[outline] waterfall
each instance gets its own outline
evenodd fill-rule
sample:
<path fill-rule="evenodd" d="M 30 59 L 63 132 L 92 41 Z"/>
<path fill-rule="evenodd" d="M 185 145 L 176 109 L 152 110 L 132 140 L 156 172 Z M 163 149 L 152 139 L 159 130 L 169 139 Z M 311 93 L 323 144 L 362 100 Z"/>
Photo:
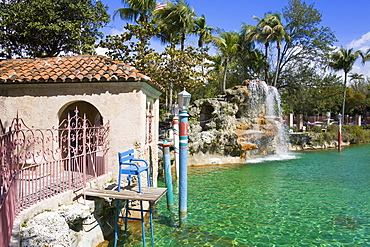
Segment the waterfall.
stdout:
<path fill-rule="evenodd" d="M 268 85 L 263 81 L 254 80 L 248 82 L 248 89 L 249 93 L 248 106 L 243 114 L 249 123 L 250 127 L 244 134 L 244 138 L 245 142 L 257 144 L 259 150 L 251 151 L 250 155 L 255 155 L 259 154 L 264 155 L 285 155 L 289 152 L 287 132 L 283 122 L 280 96 L 276 88 Z"/>
<path fill-rule="evenodd" d="M 204 164 L 204 158 L 209 158 L 222 160 L 227 159 L 229 163 L 235 162 L 235 157 L 238 161 L 255 162 L 256 158 L 267 159 L 289 159 L 295 156 L 288 152 L 289 143 L 287 136 L 288 134 L 283 122 L 281 103 L 280 95 L 275 87 L 268 86 L 264 81 L 252 80 L 245 80 L 241 84 L 225 90 L 225 95 L 215 98 L 200 99 L 194 102 L 194 106 L 188 113 L 195 119 L 199 119 L 198 123 L 190 125 L 189 138 L 190 147 L 193 159 L 192 164 Z"/>
<path fill-rule="evenodd" d="M 283 113 L 281 107 L 281 100 L 280 95 L 276 88 L 270 85 L 269 88 L 266 99 L 266 114 L 265 118 L 270 119 L 276 127 L 275 146 L 276 144 L 276 154 L 280 155 L 284 155 L 288 153 L 289 149 L 288 135 L 286 129 L 284 125 L 283 117 Z"/>

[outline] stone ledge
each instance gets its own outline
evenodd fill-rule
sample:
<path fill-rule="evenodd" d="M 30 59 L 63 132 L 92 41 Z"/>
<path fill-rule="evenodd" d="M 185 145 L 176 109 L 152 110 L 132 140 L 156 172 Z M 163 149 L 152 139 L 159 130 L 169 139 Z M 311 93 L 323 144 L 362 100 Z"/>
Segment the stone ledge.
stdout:
<path fill-rule="evenodd" d="M 55 210 L 61 205 L 67 205 L 73 202 L 76 195 L 72 190 L 62 193 L 57 195 L 51 198 L 46 199 L 21 211 L 19 215 L 16 218 L 13 225 L 12 234 L 10 242 L 9 247 L 20 247 L 20 232 L 22 223 L 27 219 L 34 217 L 36 214 L 46 210 Z M 111 173 L 98 177 L 97 181 L 94 180 L 87 183 L 86 188 L 91 188 L 101 186 L 105 183 L 111 179 Z"/>
<path fill-rule="evenodd" d="M 195 165 L 193 166 L 200 165 L 214 165 L 227 164 L 240 163 L 244 161 L 246 161 L 238 157 L 226 156 L 218 154 L 212 154 L 199 152 L 195 154 L 189 155 L 188 159 L 188 163 L 190 166 Z"/>
<path fill-rule="evenodd" d="M 43 211 L 56 209 L 61 204 L 67 204 L 72 203 L 74 196 L 73 191 L 68 191 L 63 193 L 42 201 L 22 211 L 16 218 L 13 225 L 12 235 L 9 247 L 16 247 L 20 246 L 20 231 L 21 225 L 25 220 L 30 218 L 34 216 L 36 214 Z"/>

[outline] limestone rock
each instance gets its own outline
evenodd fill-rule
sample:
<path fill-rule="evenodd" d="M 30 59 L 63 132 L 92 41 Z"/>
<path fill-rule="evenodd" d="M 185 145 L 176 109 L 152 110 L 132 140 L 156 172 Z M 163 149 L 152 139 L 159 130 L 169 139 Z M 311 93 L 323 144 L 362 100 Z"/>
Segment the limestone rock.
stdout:
<path fill-rule="evenodd" d="M 29 247 L 27 246 L 38 247 L 50 246 L 59 247 L 69 247 L 72 243 L 68 225 L 65 220 L 61 215 L 56 212 L 44 212 L 31 219 L 26 223 L 27 226 L 22 228 L 22 247 Z"/>
<path fill-rule="evenodd" d="M 86 219 L 90 216 L 92 212 L 90 210 L 88 206 L 83 205 L 76 203 L 75 204 L 67 205 L 63 205 L 58 208 L 58 212 L 60 216 L 64 217 L 66 222 L 69 224 L 76 224 Z"/>
<path fill-rule="evenodd" d="M 189 151 L 192 156 L 192 160 L 204 160 L 204 155 L 215 158 L 232 157 L 238 157 L 242 160 L 257 155 L 264 155 L 277 153 L 277 148 L 280 144 L 278 136 L 281 129 L 282 123 L 279 113 L 279 96 L 275 88 L 268 86 L 264 81 L 246 81 L 240 86 L 236 86 L 226 90 L 225 94 L 216 98 L 200 99 L 195 101 L 189 111 Z"/>
<path fill-rule="evenodd" d="M 95 246 L 103 241 L 105 236 L 112 234 L 112 225 L 114 225 L 115 207 L 109 202 L 103 199 L 98 199 L 95 201 L 85 200 L 86 206 L 78 201 L 69 205 L 61 205 L 56 211 L 48 212 L 43 212 L 26 221 L 21 228 L 21 246 L 24 247 L 38 246 L 42 247 L 49 246 L 64 247 L 62 246 L 75 247 Z"/>

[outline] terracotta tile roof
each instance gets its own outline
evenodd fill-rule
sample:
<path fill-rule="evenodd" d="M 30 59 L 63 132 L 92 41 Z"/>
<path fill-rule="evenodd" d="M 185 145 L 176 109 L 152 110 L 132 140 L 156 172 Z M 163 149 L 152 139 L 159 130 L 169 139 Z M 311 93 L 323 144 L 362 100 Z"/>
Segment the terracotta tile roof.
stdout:
<path fill-rule="evenodd" d="M 118 81 L 120 82 L 133 81 L 137 82 L 144 81 L 151 83 L 155 87 L 162 91 L 164 91 L 163 87 L 147 76 L 141 73 L 133 67 L 100 55 L 81 55 L 79 56 L 67 56 L 46 58 L 24 59 L 16 59 L 0 61 L 0 84 L 31 83 L 51 83 L 96 82 L 107 82 Z"/>

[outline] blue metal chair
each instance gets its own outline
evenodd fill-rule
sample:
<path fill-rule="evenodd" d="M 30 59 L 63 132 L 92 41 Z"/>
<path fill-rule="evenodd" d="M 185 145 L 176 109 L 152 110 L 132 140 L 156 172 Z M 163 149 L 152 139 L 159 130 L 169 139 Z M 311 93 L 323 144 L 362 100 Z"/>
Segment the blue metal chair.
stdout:
<path fill-rule="evenodd" d="M 118 191 L 120 191 L 121 187 L 122 174 L 123 175 L 127 175 L 128 185 L 131 185 L 131 176 L 137 176 L 138 180 L 138 183 L 139 193 L 142 193 L 141 184 L 141 174 L 142 172 L 146 172 L 147 176 L 147 186 L 150 187 L 150 182 L 149 167 L 148 162 L 142 159 L 135 159 L 134 156 L 134 150 L 132 149 L 125 152 L 122 152 L 118 153 L 119 161 L 119 165 L 118 186 Z M 140 166 L 133 162 L 144 162 L 146 166 Z"/>
<path fill-rule="evenodd" d="M 147 185 L 149 188 L 151 184 L 150 182 L 149 167 L 148 162 L 142 159 L 134 159 L 134 150 L 132 149 L 124 152 L 118 153 L 119 161 L 118 186 L 118 191 L 121 191 L 121 185 L 122 175 L 127 175 L 128 185 L 129 187 L 131 184 L 131 176 L 137 176 L 138 180 L 138 192 L 142 194 L 141 175 L 142 172 L 146 172 L 147 176 Z M 124 219 L 124 233 L 125 239 L 127 236 L 128 224 L 128 220 L 136 220 L 141 221 L 142 227 L 142 238 L 143 246 L 146 247 L 145 233 L 144 216 L 144 212 L 150 212 L 150 229 L 152 242 L 152 246 L 154 246 L 154 234 L 152 220 L 152 203 L 149 204 L 149 210 L 145 210 L 143 206 L 143 202 L 144 201 L 140 200 L 140 209 L 132 208 L 130 206 L 130 200 L 125 200 L 125 206 L 124 204 L 125 211 L 124 216 L 120 216 L 120 207 L 121 200 L 118 198 L 116 208 L 116 218 L 114 236 L 114 247 L 117 246 L 119 226 L 118 228 L 118 219 Z M 129 211 L 140 211 L 140 218 L 133 218 L 129 216 Z M 133 162 L 144 162 L 145 166 L 140 166 Z"/>

